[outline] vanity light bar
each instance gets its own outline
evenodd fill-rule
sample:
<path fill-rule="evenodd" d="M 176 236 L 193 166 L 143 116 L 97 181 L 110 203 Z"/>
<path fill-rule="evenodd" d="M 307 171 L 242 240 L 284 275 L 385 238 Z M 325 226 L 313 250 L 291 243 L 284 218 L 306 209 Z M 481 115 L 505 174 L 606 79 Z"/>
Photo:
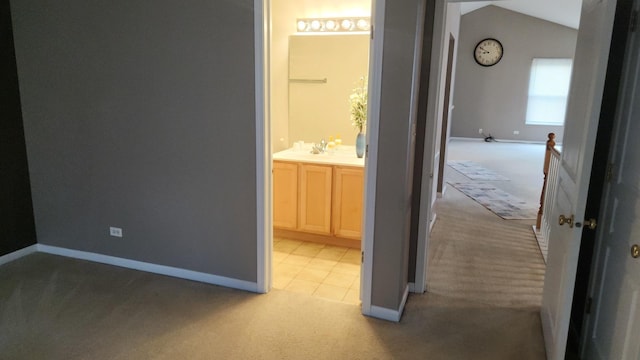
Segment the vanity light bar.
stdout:
<path fill-rule="evenodd" d="M 297 19 L 297 31 L 303 33 L 309 33 L 320 32 L 324 33 L 339 32 L 370 32 L 370 17 L 347 17 L 345 18 L 305 18 Z"/>

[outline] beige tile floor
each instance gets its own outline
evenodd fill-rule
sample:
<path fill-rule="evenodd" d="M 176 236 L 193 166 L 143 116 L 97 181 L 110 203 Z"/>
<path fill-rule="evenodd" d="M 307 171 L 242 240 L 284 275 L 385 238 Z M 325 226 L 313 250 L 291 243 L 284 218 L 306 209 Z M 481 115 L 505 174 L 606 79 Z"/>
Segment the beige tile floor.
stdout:
<path fill-rule="evenodd" d="M 360 284 L 360 269 L 361 255 L 360 250 L 303 241 L 275 238 L 274 242 L 273 263 L 273 288 L 308 294 L 316 297 L 353 304 L 360 304 L 359 296 Z"/>

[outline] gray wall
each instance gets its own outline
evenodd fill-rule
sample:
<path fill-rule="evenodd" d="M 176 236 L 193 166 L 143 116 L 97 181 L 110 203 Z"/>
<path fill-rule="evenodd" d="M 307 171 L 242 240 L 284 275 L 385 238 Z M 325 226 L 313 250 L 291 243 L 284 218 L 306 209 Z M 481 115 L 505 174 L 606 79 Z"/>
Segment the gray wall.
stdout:
<path fill-rule="evenodd" d="M 408 282 L 409 248 L 412 173 L 413 163 L 409 151 L 410 147 L 409 136 L 411 129 L 411 89 L 413 78 L 412 72 L 418 7 L 421 0 L 386 1 L 385 16 L 384 43 L 380 113 L 375 214 L 373 272 L 372 305 L 390 309 L 398 309 Z"/>
<path fill-rule="evenodd" d="M 0 150 L 0 230 L 0 256 L 26 247 L 36 243 L 35 227 L 34 222 L 24 133 L 20 102 L 18 82 L 11 22 L 9 0 L 1 0 L 0 5 L 0 78 Z"/>
<path fill-rule="evenodd" d="M 457 63 L 456 85 L 453 102 L 455 108 L 452 113 L 451 136 L 479 138 L 478 129 L 482 128 L 486 134 L 491 134 L 498 139 L 526 140 L 531 141 L 546 141 L 548 132 L 555 132 L 558 139 L 562 139 L 563 127 L 556 126 L 525 125 L 529 78 L 532 59 L 536 57 L 563 58 L 573 58 L 577 34 L 576 30 L 493 6 L 489 6 L 462 16 L 460 30 L 459 53 Z M 488 68 L 477 65 L 473 57 L 473 51 L 477 42 L 488 37 L 497 38 L 504 46 L 504 56 L 498 64 Z M 513 130 L 518 130 L 520 134 L 514 135 Z"/>
<path fill-rule="evenodd" d="M 12 2 L 16 50 L 37 232 L 40 243 L 172 266 L 256 282 L 256 185 L 254 79 L 254 27 L 253 0 L 190 1 L 186 2 L 165 0 L 63 1 L 22 0 Z M 122 227 L 124 235 L 121 239 L 108 236 L 108 226 Z"/>

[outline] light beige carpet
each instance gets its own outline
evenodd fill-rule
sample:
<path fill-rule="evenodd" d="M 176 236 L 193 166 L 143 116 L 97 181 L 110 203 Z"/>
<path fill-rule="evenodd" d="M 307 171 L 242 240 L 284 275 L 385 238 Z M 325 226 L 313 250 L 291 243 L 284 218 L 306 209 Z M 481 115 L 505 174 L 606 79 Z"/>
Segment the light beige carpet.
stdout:
<path fill-rule="evenodd" d="M 0 358 L 7 359 L 367 359 L 544 359 L 538 311 L 531 309 L 500 308 L 432 294 L 410 296 L 404 316 L 399 324 L 368 318 L 361 315 L 359 307 L 277 290 L 261 295 L 104 265 L 43 254 L 34 254 L 0 267 Z"/>
<path fill-rule="evenodd" d="M 43 254 L 34 254 L 0 267 L 0 359 L 366 359 L 520 359 L 545 359 L 539 312 L 544 266 L 530 231 L 530 222 L 517 220 L 494 222 L 498 218 L 483 207 L 451 187 L 438 206 L 438 218 L 431 241 L 430 272 L 430 295 L 410 295 L 402 321 L 398 324 L 361 316 L 360 307 L 277 290 L 261 295 L 104 265 Z M 519 168 L 504 173 L 513 180 L 505 190 L 525 199 L 535 196 L 535 186 L 516 188 L 521 178 L 534 168 Z M 483 148 L 494 150 L 491 159 L 505 153 L 512 158 L 504 161 L 521 162 L 522 154 L 507 150 L 501 145 Z M 468 158 L 468 152 L 480 155 L 481 143 L 472 152 L 469 143 L 457 147 Z"/>
<path fill-rule="evenodd" d="M 436 207 L 437 219 L 431 235 L 430 246 L 428 287 L 431 292 L 445 296 L 500 307 L 539 309 L 544 281 L 545 265 L 538 245 L 531 227 L 536 220 L 506 220 L 502 219 L 452 186 L 448 186 L 443 198 L 437 200 Z M 473 156 L 473 160 L 491 167 L 500 173 L 508 174 L 512 181 L 490 182 L 500 188 L 508 186 L 510 192 L 530 202 L 540 194 L 535 192 L 538 182 L 538 164 L 544 154 L 544 145 L 507 143 L 485 143 L 461 140 L 450 143 L 450 159 Z M 451 182 L 470 181 L 455 170 L 448 168 L 445 174 L 446 180 Z"/>
<path fill-rule="evenodd" d="M 524 307 L 539 308 L 544 281 L 545 265 L 531 227 L 531 221 L 523 220 L 503 220 L 451 186 L 443 199 L 437 202 L 437 219 L 432 232 L 430 247 L 429 274 L 428 282 L 430 291 L 438 294 L 501 307 Z"/>

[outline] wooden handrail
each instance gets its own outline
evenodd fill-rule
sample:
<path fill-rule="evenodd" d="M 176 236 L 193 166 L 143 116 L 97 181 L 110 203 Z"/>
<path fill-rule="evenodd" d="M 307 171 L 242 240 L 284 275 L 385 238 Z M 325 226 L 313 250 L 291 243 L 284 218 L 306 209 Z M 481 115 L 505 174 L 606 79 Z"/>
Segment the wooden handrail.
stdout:
<path fill-rule="evenodd" d="M 542 219 L 543 211 L 545 194 L 547 187 L 548 178 L 550 162 L 552 154 L 558 157 L 560 156 L 560 152 L 555 148 L 555 133 L 548 133 L 548 139 L 546 143 L 545 157 L 544 162 L 543 171 L 544 177 L 542 190 L 540 200 L 540 206 L 537 217 L 536 224 L 536 229 L 540 230 Z"/>

